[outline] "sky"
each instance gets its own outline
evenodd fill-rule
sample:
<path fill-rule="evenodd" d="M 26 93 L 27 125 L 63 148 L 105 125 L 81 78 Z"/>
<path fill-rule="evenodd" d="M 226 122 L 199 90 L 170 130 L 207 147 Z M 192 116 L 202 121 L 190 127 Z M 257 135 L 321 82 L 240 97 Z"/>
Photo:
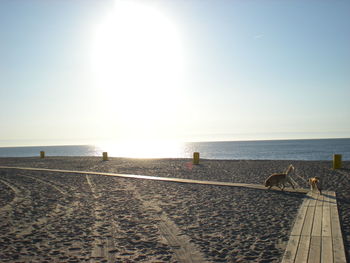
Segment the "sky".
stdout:
<path fill-rule="evenodd" d="M 131 1 L 109 0 L 0 0 L 0 146 L 79 144 L 91 144 L 102 141 L 158 140 L 177 141 L 207 141 L 328 138 L 350 138 L 350 1 L 307 1 L 173 0 L 138 0 Z"/>

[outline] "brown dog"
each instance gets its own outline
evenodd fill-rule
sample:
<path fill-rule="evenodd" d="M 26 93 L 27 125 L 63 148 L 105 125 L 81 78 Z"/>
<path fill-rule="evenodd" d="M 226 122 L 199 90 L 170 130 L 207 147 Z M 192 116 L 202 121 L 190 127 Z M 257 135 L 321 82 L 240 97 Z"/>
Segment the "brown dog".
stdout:
<path fill-rule="evenodd" d="M 309 178 L 309 182 L 311 190 L 311 191 L 318 190 L 320 194 L 322 194 L 321 183 L 320 178 L 316 176 L 312 178 Z"/>
<path fill-rule="evenodd" d="M 280 188 L 283 191 L 287 182 L 293 187 L 293 190 L 295 187 L 293 181 L 289 175 L 290 173 L 294 171 L 294 167 L 291 165 L 290 164 L 286 172 L 273 174 L 266 179 L 265 183 L 265 187 L 269 187 L 270 190 L 272 188 L 270 187 L 276 186 Z"/>

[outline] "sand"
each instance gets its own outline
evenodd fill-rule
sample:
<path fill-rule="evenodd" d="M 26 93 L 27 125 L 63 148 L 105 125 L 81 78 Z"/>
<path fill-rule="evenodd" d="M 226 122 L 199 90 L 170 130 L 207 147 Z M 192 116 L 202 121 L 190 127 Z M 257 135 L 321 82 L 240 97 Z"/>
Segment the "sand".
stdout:
<path fill-rule="evenodd" d="M 304 194 L 231 187 L 198 185 L 111 177 L 97 175 L 65 174 L 50 172 L 0 169 L 0 262 L 279 262 L 282 258 L 299 207 L 303 200 Z M 96 157 L 49 157 L 44 159 L 34 158 L 0 158 L 0 165 L 120 173 L 246 183 L 262 184 L 269 174 L 284 171 L 290 163 L 296 167 L 296 173 L 293 177 L 301 187 L 308 187 L 303 179 L 318 175 L 323 181 L 324 189 L 336 191 L 345 245 L 348 255 L 350 251 L 350 190 L 350 162 L 344 162 L 344 169 L 332 171 L 331 162 L 321 161 L 236 161 L 202 160 L 199 166 L 192 165 L 190 159 L 153 159 L 149 160 L 137 159 L 113 158 L 106 162 Z"/>

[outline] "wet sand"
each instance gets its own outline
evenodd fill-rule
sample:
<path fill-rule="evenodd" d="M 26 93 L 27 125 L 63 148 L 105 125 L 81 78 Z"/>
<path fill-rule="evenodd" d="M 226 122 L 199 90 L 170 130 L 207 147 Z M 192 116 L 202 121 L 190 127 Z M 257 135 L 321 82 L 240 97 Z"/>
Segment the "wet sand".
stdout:
<path fill-rule="evenodd" d="M 0 223 L 0 262 L 192 262 L 275 262 L 281 261 L 294 220 L 304 196 L 303 194 L 232 187 L 197 185 L 134 179 L 128 179 L 96 175 L 66 174 L 51 172 L 0 169 L 0 214 L 2 219 Z M 336 191 L 343 233 L 348 255 L 350 240 L 350 162 L 344 162 L 345 169 L 335 171 L 331 170 L 331 162 L 299 161 L 236 161 L 202 160 L 199 166 L 193 166 L 190 159 L 137 159 L 111 158 L 107 163 L 96 157 L 49 157 L 44 159 L 34 158 L 0 158 L 0 165 L 133 174 L 243 183 L 262 184 L 271 173 L 284 171 L 290 163 L 296 167 L 296 174 L 292 176 L 301 187 L 308 187 L 303 179 L 318 175 L 323 181 L 324 189 Z"/>

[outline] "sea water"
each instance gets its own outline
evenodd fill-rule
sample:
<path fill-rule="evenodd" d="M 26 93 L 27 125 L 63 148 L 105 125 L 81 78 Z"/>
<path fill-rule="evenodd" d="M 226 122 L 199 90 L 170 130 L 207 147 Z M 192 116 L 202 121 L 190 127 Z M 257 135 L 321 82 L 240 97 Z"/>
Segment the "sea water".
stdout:
<path fill-rule="evenodd" d="M 245 141 L 205 143 L 194 143 L 190 144 L 193 150 L 200 152 L 203 158 L 218 159 L 240 159 L 259 160 L 263 159 L 268 160 L 332 160 L 334 154 L 342 154 L 342 160 L 350 160 L 350 139 L 319 139 L 317 140 L 280 140 L 258 141 Z"/>
<path fill-rule="evenodd" d="M 350 160 L 350 139 L 316 139 L 312 140 L 279 140 L 257 141 L 237 141 L 215 142 L 205 142 L 169 143 L 154 143 L 142 144 L 144 143 L 106 145 L 102 146 L 92 145 L 47 146 L 23 147 L 0 147 L 0 157 L 26 157 L 39 156 L 40 151 L 45 151 L 46 156 L 101 156 L 103 151 L 107 151 L 110 157 L 158 158 L 191 158 L 194 152 L 200 152 L 200 157 L 208 159 L 223 159 L 234 160 L 238 159 L 253 160 L 332 160 L 334 154 L 341 154 L 343 160 Z"/>

